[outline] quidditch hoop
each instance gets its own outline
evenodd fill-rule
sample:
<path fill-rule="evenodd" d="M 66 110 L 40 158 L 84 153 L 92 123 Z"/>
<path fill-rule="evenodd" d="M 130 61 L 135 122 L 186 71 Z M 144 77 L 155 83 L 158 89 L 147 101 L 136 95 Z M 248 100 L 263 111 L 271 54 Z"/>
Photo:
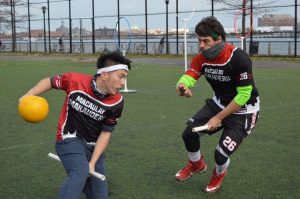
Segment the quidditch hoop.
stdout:
<path fill-rule="evenodd" d="M 240 38 L 244 37 L 248 37 L 252 31 L 253 27 L 252 23 L 253 21 L 253 14 L 251 10 L 252 9 L 245 8 L 241 8 L 243 9 L 239 10 L 239 12 L 237 12 L 234 18 L 234 29 L 236 36 L 236 37 Z M 238 32 L 237 23 L 237 19 L 239 15 L 243 14 L 244 10 L 246 13 L 248 10 L 248 16 L 250 13 L 250 27 L 248 31 L 245 35 L 240 35 L 242 34 Z"/>
<path fill-rule="evenodd" d="M 117 48 L 122 51 L 123 50 L 127 51 L 126 52 L 130 49 L 132 37 L 131 28 L 129 21 L 124 17 L 120 17 L 117 22 L 115 26 L 114 37 Z M 117 32 L 118 26 L 121 20 L 121 19 L 125 20 L 126 23 L 129 29 L 128 31 L 130 31 L 127 34 L 128 42 L 126 43 L 127 47 L 126 49 L 121 49 L 121 44 L 119 45 L 117 34 Z"/>

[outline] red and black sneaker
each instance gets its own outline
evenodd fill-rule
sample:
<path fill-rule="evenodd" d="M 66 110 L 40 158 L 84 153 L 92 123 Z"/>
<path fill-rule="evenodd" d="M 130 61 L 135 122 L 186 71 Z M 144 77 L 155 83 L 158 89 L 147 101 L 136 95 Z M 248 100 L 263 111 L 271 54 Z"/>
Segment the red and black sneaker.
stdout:
<path fill-rule="evenodd" d="M 178 172 L 175 176 L 176 179 L 181 181 L 185 180 L 189 178 L 195 173 L 200 172 L 204 172 L 207 168 L 207 166 L 204 159 L 204 156 L 202 155 L 200 160 L 196 162 L 191 162 L 190 160 L 187 166 L 186 166 Z"/>
<path fill-rule="evenodd" d="M 209 184 L 206 186 L 204 191 L 208 193 L 213 193 L 219 190 L 221 186 L 225 176 L 227 174 L 227 170 L 226 169 L 223 173 L 219 174 L 216 173 L 216 169 L 214 169 L 212 178 Z"/>

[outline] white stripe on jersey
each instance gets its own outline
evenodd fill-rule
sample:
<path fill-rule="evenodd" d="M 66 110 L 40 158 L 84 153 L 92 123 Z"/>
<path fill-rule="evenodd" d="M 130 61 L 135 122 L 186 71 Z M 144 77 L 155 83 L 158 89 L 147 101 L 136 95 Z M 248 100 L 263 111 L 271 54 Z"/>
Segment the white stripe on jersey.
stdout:
<path fill-rule="evenodd" d="M 238 111 L 232 114 L 246 114 L 258 112 L 260 109 L 260 102 L 259 97 L 256 98 L 257 102 L 254 105 L 250 104 L 246 104 L 244 108 L 242 108 Z M 223 109 L 226 107 L 222 104 L 221 103 L 220 99 L 219 99 L 215 96 L 213 96 L 213 100 L 217 105 L 218 106 L 222 109 Z"/>

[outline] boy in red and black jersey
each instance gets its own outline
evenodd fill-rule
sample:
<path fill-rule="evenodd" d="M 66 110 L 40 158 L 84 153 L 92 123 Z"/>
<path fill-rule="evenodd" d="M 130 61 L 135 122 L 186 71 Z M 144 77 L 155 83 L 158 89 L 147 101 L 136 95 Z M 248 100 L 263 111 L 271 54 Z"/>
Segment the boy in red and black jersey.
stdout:
<path fill-rule="evenodd" d="M 85 193 L 86 198 L 108 198 L 108 188 L 107 181 L 102 181 L 97 178 L 88 176 L 90 170 L 98 172 L 105 175 L 104 156 L 104 152 L 107 147 L 114 129 L 117 123 L 117 118 L 121 117 L 124 103 L 122 95 L 117 91 L 124 86 L 126 76 L 130 67 L 130 61 L 117 52 L 102 54 L 97 61 L 97 71 L 95 76 L 71 72 L 43 79 L 38 83 L 23 96 L 30 95 L 39 95 L 53 88 L 66 91 L 66 97 L 60 114 L 56 136 L 56 151 L 68 175 L 59 190 L 57 198 L 60 199 L 70 198 L 75 199 L 80 198 L 81 192 Z"/>
<path fill-rule="evenodd" d="M 54 89 L 65 90 L 67 94 L 63 108 L 59 118 L 57 134 L 57 141 L 60 141 L 66 138 L 76 136 L 84 139 L 89 142 L 96 142 L 101 132 L 104 131 L 112 132 L 116 124 L 116 119 L 120 118 L 124 103 L 122 95 L 118 92 L 114 95 L 109 95 L 102 98 L 98 97 L 95 93 L 92 86 L 93 77 L 89 75 L 74 73 L 66 73 L 51 78 L 51 84 Z"/>
<path fill-rule="evenodd" d="M 207 17 L 200 21 L 197 25 L 195 29 L 199 41 L 200 53 L 193 58 L 190 67 L 180 79 L 177 84 L 176 89 L 180 96 L 191 97 L 193 92 L 190 89 L 202 75 L 204 76 L 210 85 L 214 92 L 214 96 L 210 99 L 206 99 L 206 104 L 187 122 L 187 126 L 182 135 L 189 158 L 189 164 L 182 169 L 175 176 L 177 180 L 185 180 L 192 176 L 195 172 L 202 172 L 206 170 L 207 166 L 204 160 L 204 156 L 200 152 L 200 137 L 206 134 L 210 135 L 217 132 L 223 128 L 223 131 L 216 148 L 214 158 L 216 163 L 211 180 L 205 188 L 205 192 L 216 192 L 220 187 L 226 174 L 230 161 L 229 157 L 237 150 L 243 139 L 249 135 L 254 127 L 258 118 L 260 107 L 259 95 L 253 79 L 252 67 L 252 63 L 248 55 L 242 50 L 230 44 L 226 43 L 225 32 L 223 27 L 219 21 L 214 17 Z M 208 130 L 197 133 L 192 132 L 193 127 L 208 125 Z"/>

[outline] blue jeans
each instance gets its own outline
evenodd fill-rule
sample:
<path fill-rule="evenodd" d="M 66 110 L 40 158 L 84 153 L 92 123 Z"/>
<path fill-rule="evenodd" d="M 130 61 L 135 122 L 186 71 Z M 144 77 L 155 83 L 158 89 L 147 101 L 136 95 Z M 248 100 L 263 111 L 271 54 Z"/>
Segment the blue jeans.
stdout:
<path fill-rule="evenodd" d="M 56 147 L 56 151 L 61 160 L 65 170 L 67 172 L 67 176 L 64 181 L 59 190 L 57 198 L 60 199 L 79 199 L 82 191 L 87 199 L 108 199 L 108 189 L 107 180 L 103 181 L 99 179 L 89 175 L 89 161 L 91 158 L 94 149 L 94 145 L 89 145 L 86 141 L 80 138 L 66 138 L 65 140 L 57 142 L 55 146 Z M 105 158 L 102 154 L 95 166 L 95 171 L 96 171 L 104 175 L 106 175 L 104 162 Z"/>

